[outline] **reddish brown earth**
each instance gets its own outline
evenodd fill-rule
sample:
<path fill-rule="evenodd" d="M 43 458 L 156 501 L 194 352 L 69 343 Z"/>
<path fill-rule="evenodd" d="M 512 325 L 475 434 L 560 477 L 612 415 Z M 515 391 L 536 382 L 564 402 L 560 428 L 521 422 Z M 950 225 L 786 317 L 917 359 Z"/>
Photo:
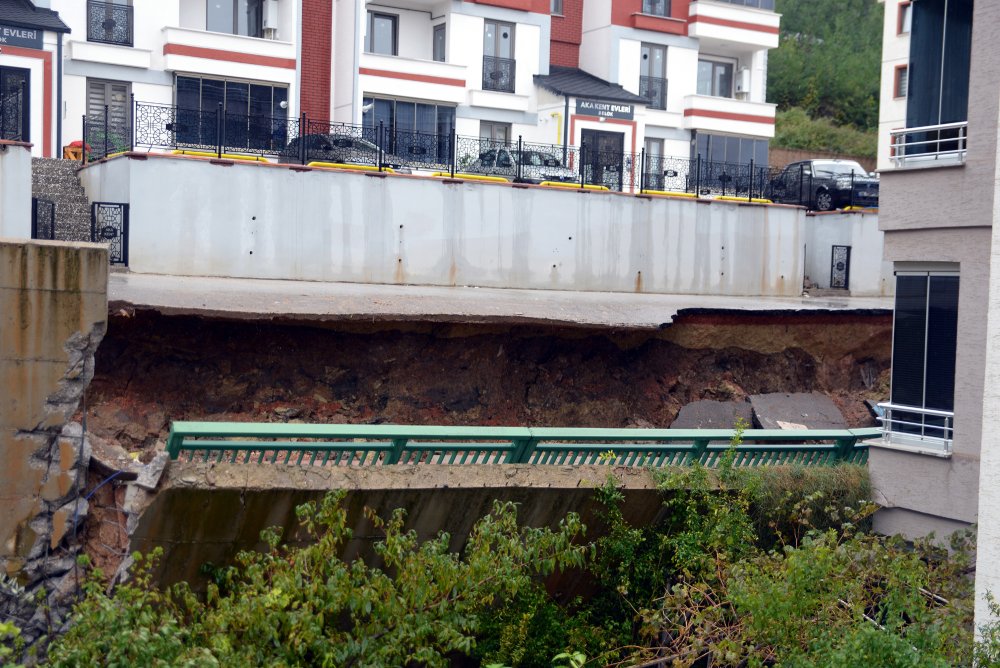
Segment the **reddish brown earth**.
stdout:
<path fill-rule="evenodd" d="M 302 422 L 623 427 L 668 427 L 683 404 L 700 399 L 734 400 L 754 393 L 820 391 L 834 398 L 852 426 L 873 424 L 863 399 L 885 399 L 891 342 L 891 316 L 883 312 L 871 314 L 682 314 L 666 329 L 633 331 L 520 326 L 413 323 L 336 323 L 326 327 L 266 322 L 251 323 L 123 311 L 111 317 L 107 336 L 97 353 L 96 374 L 87 396 L 88 430 L 131 449 L 151 450 L 167 436 L 170 420 L 298 421 Z"/>

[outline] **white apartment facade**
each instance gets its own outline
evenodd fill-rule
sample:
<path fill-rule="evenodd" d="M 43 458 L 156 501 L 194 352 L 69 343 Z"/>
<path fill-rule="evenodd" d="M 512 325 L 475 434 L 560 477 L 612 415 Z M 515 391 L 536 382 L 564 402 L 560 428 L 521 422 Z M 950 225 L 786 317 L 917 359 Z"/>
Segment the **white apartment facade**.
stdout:
<path fill-rule="evenodd" d="M 879 0 L 885 5 L 882 44 L 882 61 L 881 74 L 877 169 L 882 170 L 891 168 L 891 131 L 906 128 L 906 107 L 910 42 L 910 32 L 912 24 L 913 6 L 911 0 Z"/>

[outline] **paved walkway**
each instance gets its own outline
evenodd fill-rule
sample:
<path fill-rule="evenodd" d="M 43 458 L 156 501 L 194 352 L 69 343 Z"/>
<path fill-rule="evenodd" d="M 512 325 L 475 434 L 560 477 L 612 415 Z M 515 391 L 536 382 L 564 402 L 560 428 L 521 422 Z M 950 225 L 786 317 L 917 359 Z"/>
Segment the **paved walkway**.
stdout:
<path fill-rule="evenodd" d="M 752 311 L 809 311 L 892 310 L 892 298 L 826 297 L 774 298 L 586 292 L 457 287 L 410 286 L 154 275 L 113 272 L 109 282 L 109 300 L 113 307 L 151 308 L 166 314 L 194 314 L 246 319 L 273 318 L 320 321 L 370 320 L 374 321 L 487 322 L 552 324 L 647 329 L 670 323 L 679 310 L 692 309 Z"/>

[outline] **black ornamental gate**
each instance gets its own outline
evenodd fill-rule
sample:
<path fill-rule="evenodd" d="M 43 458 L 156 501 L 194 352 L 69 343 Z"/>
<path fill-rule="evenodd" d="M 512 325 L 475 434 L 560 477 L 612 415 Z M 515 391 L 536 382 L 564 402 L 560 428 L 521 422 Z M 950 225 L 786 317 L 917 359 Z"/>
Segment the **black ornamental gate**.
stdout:
<path fill-rule="evenodd" d="M 56 206 L 54 202 L 50 200 L 42 198 L 32 198 L 31 221 L 31 239 L 55 240 L 55 214 Z"/>
<path fill-rule="evenodd" d="M 832 245 L 831 272 L 830 287 L 840 289 L 849 289 L 850 260 L 851 252 L 851 247 L 842 245 Z"/>
<path fill-rule="evenodd" d="M 104 243 L 109 245 L 109 257 L 111 265 L 118 264 L 128 266 L 129 210 L 129 205 L 125 203 L 93 202 L 91 213 L 91 241 L 97 243 Z"/>

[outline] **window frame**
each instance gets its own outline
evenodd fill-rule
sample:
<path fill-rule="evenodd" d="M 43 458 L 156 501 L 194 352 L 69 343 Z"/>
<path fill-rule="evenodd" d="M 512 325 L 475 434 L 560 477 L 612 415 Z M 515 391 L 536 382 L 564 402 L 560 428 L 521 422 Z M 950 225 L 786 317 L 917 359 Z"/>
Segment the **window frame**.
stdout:
<path fill-rule="evenodd" d="M 365 53 L 377 55 L 398 56 L 399 30 L 399 15 L 368 10 L 367 14 L 367 27 L 365 39 Z M 392 38 L 391 53 L 386 53 L 374 50 L 375 26 L 375 22 L 376 18 L 387 19 L 391 22 L 392 30 Z"/>
<path fill-rule="evenodd" d="M 699 70 L 701 63 L 710 63 L 712 66 L 711 87 L 713 92 L 709 93 L 704 93 L 698 92 L 699 95 L 731 99 L 735 99 L 735 91 L 736 77 L 739 66 L 739 60 L 735 58 L 707 55 L 703 57 L 700 54 L 698 60 Z M 715 92 L 716 66 L 727 66 L 731 68 L 730 75 L 730 85 L 728 95 L 721 95 Z M 696 92 L 700 83 L 700 75 L 696 80 Z"/>
<path fill-rule="evenodd" d="M 898 4 L 897 13 L 897 35 L 906 35 L 910 34 L 912 25 L 912 11 L 913 9 L 911 0 L 903 0 Z"/>
<path fill-rule="evenodd" d="M 672 16 L 672 5 L 671 0 L 642 0 L 641 8 L 641 13 L 646 15 L 667 18 Z M 656 2 L 661 1 L 664 5 L 664 13 L 659 13 L 651 11 L 647 11 L 647 3 Z"/>
<path fill-rule="evenodd" d="M 893 92 L 893 98 L 898 100 L 908 98 L 908 64 L 904 65 L 897 65 L 894 69 Z M 903 87 L 902 94 L 900 91 L 902 85 Z"/>
<path fill-rule="evenodd" d="M 238 31 L 239 21 L 239 10 L 241 0 L 224 0 L 232 7 L 230 29 L 223 31 L 217 30 L 209 27 L 209 2 L 205 3 L 205 17 L 206 19 L 205 28 L 207 32 L 213 32 L 219 34 L 227 34 L 262 39 L 264 35 L 264 27 L 263 23 L 264 5 L 263 1 L 259 2 L 258 9 L 258 16 L 259 34 L 245 34 Z M 116 0 L 112 0 L 119 4 Z"/>
<path fill-rule="evenodd" d="M 436 62 L 447 62 L 447 23 L 440 23 L 432 27 L 432 60 Z M 442 36 L 441 53 L 438 53 L 438 36 L 439 32 Z"/>
<path fill-rule="evenodd" d="M 564 16 L 564 0 L 550 0 L 550 14 L 553 16 Z"/>
<path fill-rule="evenodd" d="M 513 135 L 512 124 L 508 122 L 492 121 L 480 120 L 479 134 L 480 140 L 488 141 L 494 144 L 501 144 L 507 146 L 511 145 Z M 506 138 L 498 139 L 495 131 L 499 129 L 505 130 Z M 489 136 L 484 136 L 484 127 L 490 130 Z"/>

